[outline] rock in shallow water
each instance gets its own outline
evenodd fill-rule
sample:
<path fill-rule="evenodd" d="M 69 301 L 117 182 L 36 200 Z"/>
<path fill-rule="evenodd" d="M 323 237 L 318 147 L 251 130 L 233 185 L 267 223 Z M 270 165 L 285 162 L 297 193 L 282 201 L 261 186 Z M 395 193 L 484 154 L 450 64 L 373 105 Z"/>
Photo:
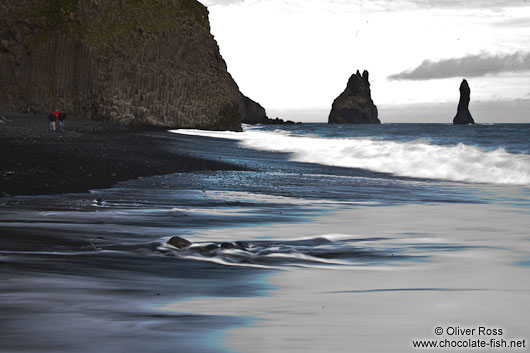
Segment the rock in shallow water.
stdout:
<path fill-rule="evenodd" d="M 219 246 L 223 249 L 233 249 L 237 247 L 233 244 L 228 242 L 224 242 Z"/>
<path fill-rule="evenodd" d="M 174 236 L 167 242 L 168 244 L 173 246 L 179 249 L 185 249 L 191 246 L 192 244 L 191 242 L 185 239 L 178 236 Z"/>
<path fill-rule="evenodd" d="M 249 248 L 249 244 L 247 242 L 243 241 L 237 241 L 234 243 L 236 247 L 242 250 L 245 250 Z"/>
<path fill-rule="evenodd" d="M 95 244 L 89 243 L 84 245 L 80 248 L 84 251 L 97 251 L 97 248 L 93 245 Z"/>

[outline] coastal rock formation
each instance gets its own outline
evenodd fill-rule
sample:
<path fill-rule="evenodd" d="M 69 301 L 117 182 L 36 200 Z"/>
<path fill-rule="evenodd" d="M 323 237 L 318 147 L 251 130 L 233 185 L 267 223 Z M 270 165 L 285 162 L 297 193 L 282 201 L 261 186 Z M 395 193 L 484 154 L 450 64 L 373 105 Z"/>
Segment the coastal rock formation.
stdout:
<path fill-rule="evenodd" d="M 453 124 L 473 124 L 475 123 L 471 115 L 469 110 L 470 96 L 470 89 L 467 81 L 464 78 L 459 88 L 460 92 L 460 98 L 457 110 L 457 113 L 453 120 Z"/>
<path fill-rule="evenodd" d="M 268 118 L 265 122 L 264 120 L 263 124 L 272 125 L 286 125 L 303 124 L 300 122 L 295 122 L 290 120 L 286 120 L 286 121 L 280 118 L 276 117 L 277 118 L 273 119 Z"/>
<path fill-rule="evenodd" d="M 243 118 L 242 122 L 248 124 L 259 124 L 265 122 L 268 118 L 265 109 L 258 103 L 249 98 L 242 94 L 241 95 L 240 110 Z"/>
<path fill-rule="evenodd" d="M 248 124 L 256 124 L 279 125 L 288 125 L 295 124 L 295 122 L 289 120 L 285 121 L 277 117 L 274 120 L 267 117 L 265 109 L 258 103 L 249 98 L 242 94 L 241 95 L 240 111 L 243 118 L 243 123 Z"/>
<path fill-rule="evenodd" d="M 195 0 L 20 0 L 3 2 L 0 7 L 0 111 L 28 112 L 44 114 L 58 107 L 63 108 L 71 115 L 130 124 L 145 124 L 169 127 L 241 130 L 241 121 L 246 119 L 250 109 L 244 106 L 238 86 L 229 74 L 216 42 L 211 34 L 207 8 Z"/>
<path fill-rule="evenodd" d="M 371 95 L 369 79 L 369 73 L 365 70 L 362 75 L 358 71 L 349 78 L 346 89 L 334 100 L 330 114 L 328 119 L 328 123 L 357 124 L 380 124 L 377 108 L 372 100 Z"/>

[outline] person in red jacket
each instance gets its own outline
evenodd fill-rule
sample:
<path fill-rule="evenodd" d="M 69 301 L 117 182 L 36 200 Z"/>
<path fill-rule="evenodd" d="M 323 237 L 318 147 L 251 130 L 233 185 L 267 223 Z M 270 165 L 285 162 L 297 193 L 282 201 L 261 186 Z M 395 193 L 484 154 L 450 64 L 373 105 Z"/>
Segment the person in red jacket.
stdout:
<path fill-rule="evenodd" d="M 56 126 L 59 126 L 59 111 L 60 110 L 56 109 L 53 114 L 55 115 Z"/>

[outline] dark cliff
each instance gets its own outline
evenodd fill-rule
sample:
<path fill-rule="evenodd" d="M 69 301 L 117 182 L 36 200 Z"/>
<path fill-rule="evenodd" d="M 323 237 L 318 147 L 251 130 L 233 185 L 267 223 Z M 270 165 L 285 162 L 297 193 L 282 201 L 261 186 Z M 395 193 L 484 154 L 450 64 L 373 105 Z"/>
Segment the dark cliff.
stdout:
<path fill-rule="evenodd" d="M 65 109 L 69 114 L 130 124 L 145 124 L 172 127 L 240 130 L 241 121 L 246 117 L 239 88 L 228 72 L 216 42 L 211 34 L 206 7 L 194 0 L 8 0 L 0 5 L 0 110 L 24 112 L 45 113 L 57 107 Z"/>
<path fill-rule="evenodd" d="M 243 123 L 250 124 L 258 124 L 263 123 L 268 120 L 265 109 L 258 103 L 249 98 L 242 94 L 241 95 L 240 111 L 243 117 Z"/>
<path fill-rule="evenodd" d="M 240 111 L 243 118 L 242 122 L 246 124 L 257 124 L 280 125 L 286 125 L 295 124 L 294 122 L 289 120 L 285 121 L 277 117 L 274 120 L 267 117 L 265 109 L 258 103 L 249 98 L 242 94 L 241 93 Z"/>
<path fill-rule="evenodd" d="M 470 88 L 467 81 L 464 78 L 459 89 L 460 93 L 460 97 L 456 115 L 453 120 L 453 124 L 473 124 L 475 123 L 471 115 L 469 110 L 470 96 Z"/>
<path fill-rule="evenodd" d="M 365 70 L 362 75 L 358 71 L 349 78 L 346 89 L 334 100 L 330 114 L 328 119 L 328 123 L 368 124 L 380 124 L 377 108 L 372 100 L 369 79 L 368 71 Z"/>

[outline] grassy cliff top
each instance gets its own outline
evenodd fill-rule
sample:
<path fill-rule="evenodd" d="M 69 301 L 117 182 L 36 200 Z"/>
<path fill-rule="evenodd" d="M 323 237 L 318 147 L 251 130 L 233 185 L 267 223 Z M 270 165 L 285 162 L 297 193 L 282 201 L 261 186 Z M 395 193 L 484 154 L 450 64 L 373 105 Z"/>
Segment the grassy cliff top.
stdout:
<path fill-rule="evenodd" d="M 172 31 L 186 25 L 194 25 L 199 29 L 210 32 L 207 8 L 196 0 L 32 0 L 24 0 L 14 4 L 4 6 L 0 15 L 0 20 L 14 20 L 27 22 L 36 25 L 39 29 L 38 34 L 33 40 L 44 41 L 58 35 L 75 35 L 88 42 L 102 44 L 124 45 L 132 33 L 158 33 L 162 31 Z"/>

